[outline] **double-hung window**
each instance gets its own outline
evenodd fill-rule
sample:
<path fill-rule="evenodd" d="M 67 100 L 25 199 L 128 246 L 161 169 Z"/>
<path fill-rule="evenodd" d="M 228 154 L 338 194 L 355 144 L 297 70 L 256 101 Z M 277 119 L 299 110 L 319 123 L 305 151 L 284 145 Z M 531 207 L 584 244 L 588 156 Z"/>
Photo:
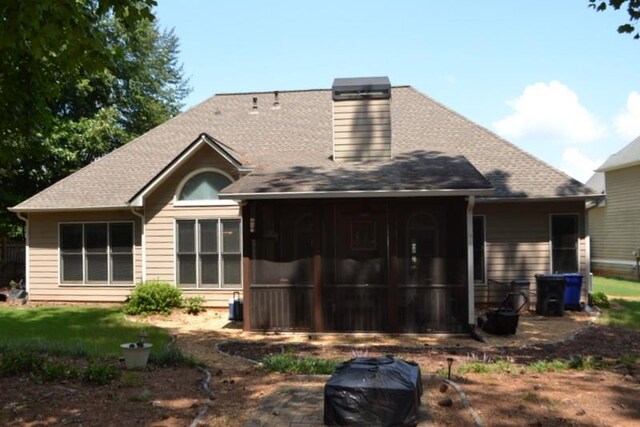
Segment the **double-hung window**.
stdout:
<path fill-rule="evenodd" d="M 555 214 L 551 216 L 551 239 L 552 253 L 551 268 L 554 273 L 572 273 L 578 271 L 578 246 L 579 238 L 578 215 L 572 214 Z"/>
<path fill-rule="evenodd" d="M 234 219 L 198 219 L 196 220 L 176 220 L 176 250 L 177 284 L 184 288 L 241 288 L 241 235 L 240 220 Z"/>
<path fill-rule="evenodd" d="M 60 280 L 62 284 L 133 284 L 133 222 L 101 222 L 99 223 L 68 223 L 59 225 L 60 271 Z"/>

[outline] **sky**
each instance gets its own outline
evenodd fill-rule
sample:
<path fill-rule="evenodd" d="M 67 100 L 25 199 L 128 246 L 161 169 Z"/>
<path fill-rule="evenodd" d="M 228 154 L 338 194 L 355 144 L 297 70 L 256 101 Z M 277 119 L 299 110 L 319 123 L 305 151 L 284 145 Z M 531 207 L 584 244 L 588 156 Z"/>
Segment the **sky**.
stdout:
<path fill-rule="evenodd" d="M 158 0 L 156 15 L 161 28 L 174 30 L 180 41 L 179 60 L 193 90 L 185 102 L 185 110 L 218 93 L 330 88 L 335 77 L 389 76 L 392 85 L 410 85 L 582 182 L 586 181 L 597 167 L 640 134 L 640 41 L 617 33 L 616 28 L 629 20 L 626 11 L 597 12 L 588 7 L 589 0 L 469 0 L 447 1 L 423 0 L 262 1 Z"/>

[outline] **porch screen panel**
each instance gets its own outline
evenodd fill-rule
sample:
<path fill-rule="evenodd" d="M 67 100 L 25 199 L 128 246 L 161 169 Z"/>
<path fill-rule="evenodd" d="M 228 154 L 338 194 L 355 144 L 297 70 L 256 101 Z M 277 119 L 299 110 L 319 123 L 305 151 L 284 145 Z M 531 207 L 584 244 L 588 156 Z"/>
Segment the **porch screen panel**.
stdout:
<path fill-rule="evenodd" d="M 463 200 L 447 199 L 434 199 L 398 204 L 397 208 L 398 298 L 399 302 L 397 315 L 401 332 L 416 332 L 423 333 L 450 332 L 457 333 L 464 332 L 467 325 L 467 308 L 466 261 L 467 251 L 466 228 L 466 204 Z"/>
<path fill-rule="evenodd" d="M 259 284 L 296 285 L 312 285 L 313 227 L 313 221 L 310 209 L 292 205 L 268 204 L 260 207 L 257 212 L 252 273 L 252 283 Z"/>
<path fill-rule="evenodd" d="M 60 230 L 61 273 L 61 283 L 83 282 L 83 228 L 82 224 L 60 224 Z"/>
<path fill-rule="evenodd" d="M 253 232 L 251 293 L 252 303 L 252 323 L 258 328 L 276 328 L 292 330 L 308 330 L 312 327 L 313 297 L 313 262 L 312 264 L 314 238 L 312 209 L 297 203 L 285 202 L 260 202 L 255 205 Z"/>

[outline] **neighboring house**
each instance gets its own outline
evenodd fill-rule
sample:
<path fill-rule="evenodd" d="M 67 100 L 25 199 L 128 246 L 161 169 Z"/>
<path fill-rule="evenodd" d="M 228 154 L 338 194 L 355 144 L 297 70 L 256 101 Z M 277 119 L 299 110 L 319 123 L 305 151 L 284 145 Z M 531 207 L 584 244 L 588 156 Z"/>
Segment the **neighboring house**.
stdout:
<path fill-rule="evenodd" d="M 604 200 L 590 205 L 588 212 L 588 221 L 591 238 L 591 268 L 595 274 L 610 277 L 618 277 L 632 279 L 640 279 L 638 264 L 640 260 L 640 136 L 617 153 L 610 156 L 586 184 L 601 194 L 607 194 Z"/>
<path fill-rule="evenodd" d="M 535 273 L 589 271 L 585 225 L 585 200 L 595 196 L 590 189 L 407 85 L 391 87 L 387 78 L 360 79 L 336 79 L 332 89 L 216 95 L 12 208 L 28 225 L 28 285 L 32 300 L 123 301 L 137 282 L 154 279 L 175 283 L 188 295 L 203 295 L 209 306 L 225 307 L 233 292 L 243 292 L 245 330 L 276 329 L 332 331 L 463 332 L 475 321 L 475 304 L 495 302 L 493 280 L 530 279 L 535 290 Z"/>

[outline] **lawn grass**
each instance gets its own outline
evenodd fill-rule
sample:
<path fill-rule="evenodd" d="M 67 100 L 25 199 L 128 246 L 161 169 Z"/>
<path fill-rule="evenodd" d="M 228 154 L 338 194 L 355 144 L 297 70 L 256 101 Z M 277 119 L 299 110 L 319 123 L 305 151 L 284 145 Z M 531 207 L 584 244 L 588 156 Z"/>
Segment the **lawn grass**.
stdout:
<path fill-rule="evenodd" d="M 143 330 L 148 336 L 146 341 L 153 344 L 152 353 L 160 353 L 169 341 L 169 332 L 159 328 L 127 321 L 121 308 L 71 307 L 26 307 L 22 308 L 0 307 L 0 352 L 3 348 L 32 350 L 70 356 L 116 356 L 121 354 L 120 344 L 137 341 L 139 335 Z"/>
<path fill-rule="evenodd" d="M 598 322 L 605 325 L 629 329 L 640 330 L 640 300 L 616 299 L 611 300 L 611 307 L 603 312 L 603 313 L 598 320 Z"/>
<path fill-rule="evenodd" d="M 608 278 L 593 276 L 593 292 L 603 292 L 609 297 L 627 297 L 636 299 L 640 299 L 640 281 L 636 281 L 620 279 Z"/>

